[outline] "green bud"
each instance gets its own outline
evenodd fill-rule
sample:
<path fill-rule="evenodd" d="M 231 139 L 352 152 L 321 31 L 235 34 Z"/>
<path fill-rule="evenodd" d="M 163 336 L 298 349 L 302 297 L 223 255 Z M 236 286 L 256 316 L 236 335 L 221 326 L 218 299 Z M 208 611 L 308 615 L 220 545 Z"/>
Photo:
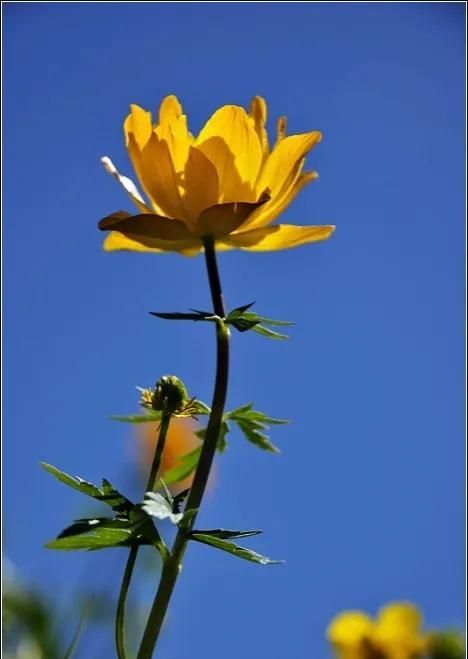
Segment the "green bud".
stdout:
<path fill-rule="evenodd" d="M 460 633 L 456 631 L 448 630 L 441 632 L 435 633 L 431 635 L 431 639 L 429 647 L 429 655 L 430 659 L 464 659 L 465 655 L 465 651 L 463 639 Z"/>
<path fill-rule="evenodd" d="M 182 412 L 187 406 L 189 399 L 187 390 L 183 382 L 175 376 L 171 375 L 167 375 L 160 378 L 156 384 L 152 397 L 151 405 L 153 410 L 163 411 L 172 414 L 176 414 Z"/>

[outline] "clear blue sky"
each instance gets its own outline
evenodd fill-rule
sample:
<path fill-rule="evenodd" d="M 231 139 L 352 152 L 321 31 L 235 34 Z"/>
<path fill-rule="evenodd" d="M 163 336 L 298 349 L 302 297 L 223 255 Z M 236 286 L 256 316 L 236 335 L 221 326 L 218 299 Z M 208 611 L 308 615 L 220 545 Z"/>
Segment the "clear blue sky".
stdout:
<path fill-rule="evenodd" d="M 323 633 L 330 618 L 340 609 L 362 607 L 371 611 L 390 599 L 410 599 L 422 607 L 430 625 L 461 624 L 464 618 L 464 319 L 465 165 L 464 7 L 463 3 L 369 4 L 273 4 L 6 3 L 4 15 L 4 287 L 4 436 L 5 552 L 27 580 L 47 588 L 66 603 L 78 581 L 119 581 L 125 551 L 62 555 L 44 550 L 41 545 L 83 510 L 84 501 L 40 470 L 39 459 L 95 481 L 105 475 L 124 489 L 133 472 L 128 428 L 108 421 L 108 414 L 136 411 L 135 385 L 146 385 L 168 371 L 179 374 L 199 398 L 210 399 L 213 373 L 213 338 L 209 327 L 162 323 L 146 312 L 208 306 L 209 300 L 202 258 L 103 253 L 96 221 L 109 212 L 131 206 L 98 159 L 109 154 L 125 173 L 130 173 L 120 126 L 131 102 L 154 109 L 166 93 L 177 93 L 195 130 L 222 103 L 246 104 L 255 93 L 267 97 L 271 129 L 278 115 L 287 114 L 291 133 L 320 128 L 325 138 L 308 160 L 321 178 L 306 189 L 284 215 L 292 223 L 334 223 L 338 230 L 328 242 L 273 254 L 226 253 L 219 260 L 229 307 L 256 300 L 258 312 L 296 321 L 289 343 L 275 343 L 252 334 L 234 335 L 229 407 L 253 400 L 260 409 L 295 421 L 273 433 L 282 455 L 264 454 L 233 434 L 229 451 L 218 463 L 218 485 L 201 513 L 200 525 L 265 529 L 249 546 L 287 563 L 266 569 L 202 547 L 191 547 L 162 645 L 161 659 L 319 659 L 329 656 Z M 91 629 L 78 656 L 88 659 L 112 656 L 111 630 L 98 653 Z"/>

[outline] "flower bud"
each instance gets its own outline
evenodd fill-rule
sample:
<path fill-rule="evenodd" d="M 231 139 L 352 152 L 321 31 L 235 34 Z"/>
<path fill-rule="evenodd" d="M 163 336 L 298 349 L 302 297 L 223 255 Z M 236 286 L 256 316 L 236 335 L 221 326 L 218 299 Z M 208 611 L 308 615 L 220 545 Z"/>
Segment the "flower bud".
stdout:
<path fill-rule="evenodd" d="M 167 375 L 161 377 L 156 384 L 154 391 L 148 390 L 142 390 L 141 394 L 140 404 L 145 407 L 158 411 L 162 411 L 171 414 L 177 414 L 182 412 L 186 408 L 189 401 L 187 390 L 183 382 L 175 376 L 171 375 Z"/>

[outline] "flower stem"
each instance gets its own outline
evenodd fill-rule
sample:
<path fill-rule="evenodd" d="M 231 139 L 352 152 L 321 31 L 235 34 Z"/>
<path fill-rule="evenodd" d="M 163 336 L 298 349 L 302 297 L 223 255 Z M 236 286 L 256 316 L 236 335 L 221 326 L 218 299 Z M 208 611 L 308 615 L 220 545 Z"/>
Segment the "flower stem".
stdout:
<path fill-rule="evenodd" d="M 125 637 L 125 615 L 126 601 L 139 549 L 139 545 L 133 545 L 130 550 L 121 584 L 116 614 L 115 627 L 115 639 L 118 659 L 127 659 Z M 145 491 L 153 491 L 156 483 L 161 463 L 171 417 L 170 413 L 165 412 L 162 416 L 159 429 L 159 433 L 152 464 Z M 161 553 L 161 547 L 156 547 Z"/>
<path fill-rule="evenodd" d="M 181 571 L 183 558 L 189 538 L 189 534 L 193 527 L 205 492 L 217 445 L 218 438 L 223 417 L 227 391 L 229 362 L 229 329 L 222 320 L 225 316 L 225 312 L 221 286 L 216 258 L 214 239 L 208 238 L 204 240 L 206 265 L 214 311 L 219 318 L 216 324 L 216 338 L 217 352 L 216 375 L 211 412 L 201 453 L 185 510 L 195 512 L 179 530 L 175 539 L 171 555 L 164 565 L 160 582 L 147 623 L 138 654 L 136 659 L 151 659 L 160 633 L 177 579 Z"/>

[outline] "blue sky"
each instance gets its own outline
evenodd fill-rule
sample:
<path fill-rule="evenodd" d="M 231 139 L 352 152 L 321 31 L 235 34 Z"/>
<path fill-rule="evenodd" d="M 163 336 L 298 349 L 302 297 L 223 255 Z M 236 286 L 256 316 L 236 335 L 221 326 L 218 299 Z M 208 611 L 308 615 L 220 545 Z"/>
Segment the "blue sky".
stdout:
<path fill-rule="evenodd" d="M 45 551 L 41 545 L 83 510 L 84 502 L 39 469 L 41 459 L 94 481 L 105 475 L 123 489 L 132 481 L 131 435 L 127 427 L 108 421 L 109 414 L 136 411 L 135 385 L 146 385 L 168 371 L 183 377 L 193 394 L 209 401 L 213 376 L 213 337 L 207 326 L 162 323 L 146 312 L 209 306 L 203 260 L 170 255 L 104 254 L 96 220 L 130 203 L 101 167 L 98 157 L 109 154 L 124 173 L 131 173 L 120 128 L 130 102 L 154 109 L 166 93 L 178 94 L 195 132 L 219 105 L 246 104 L 255 93 L 267 97 L 271 130 L 278 115 L 288 115 L 290 133 L 320 128 L 325 138 L 308 159 L 321 178 L 305 189 L 283 217 L 292 224 L 335 224 L 338 230 L 328 242 L 273 254 L 226 253 L 219 257 L 227 302 L 231 308 L 255 299 L 258 313 L 296 321 L 288 343 L 270 342 L 251 333 L 234 336 L 229 408 L 253 400 L 258 408 L 293 420 L 291 427 L 275 429 L 273 440 L 283 450 L 280 456 L 265 455 L 233 434 L 229 451 L 218 462 L 217 485 L 202 510 L 200 525 L 265 529 L 251 547 L 288 562 L 266 569 L 202 547 L 191 546 L 161 647 L 161 659 L 217 658 L 232 659 L 301 659 L 329 656 L 323 632 L 332 615 L 347 607 L 372 611 L 391 599 L 411 599 L 424 610 L 429 625 L 461 624 L 464 618 L 464 470 L 465 10 L 463 3 L 384 4 L 230 3 L 159 4 L 147 3 L 6 3 L 4 14 L 4 386 L 4 552 L 24 577 L 66 603 L 83 578 L 94 589 L 107 580 L 119 581 L 124 551 L 73 555 Z M 91 629 L 78 656 L 101 656 Z M 99 641 L 112 657 L 110 629 Z"/>

